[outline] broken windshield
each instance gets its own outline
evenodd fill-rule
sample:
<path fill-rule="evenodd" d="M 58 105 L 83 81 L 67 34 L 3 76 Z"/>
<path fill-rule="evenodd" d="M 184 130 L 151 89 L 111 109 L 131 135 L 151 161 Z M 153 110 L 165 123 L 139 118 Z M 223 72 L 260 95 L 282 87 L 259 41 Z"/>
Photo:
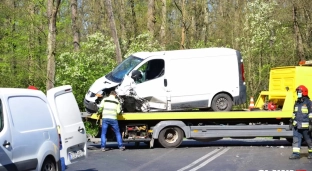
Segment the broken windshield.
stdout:
<path fill-rule="evenodd" d="M 114 82 L 120 83 L 126 74 L 127 74 L 135 67 L 144 60 L 142 59 L 131 55 L 127 58 L 121 63 L 111 72 L 106 76 L 107 79 Z"/>

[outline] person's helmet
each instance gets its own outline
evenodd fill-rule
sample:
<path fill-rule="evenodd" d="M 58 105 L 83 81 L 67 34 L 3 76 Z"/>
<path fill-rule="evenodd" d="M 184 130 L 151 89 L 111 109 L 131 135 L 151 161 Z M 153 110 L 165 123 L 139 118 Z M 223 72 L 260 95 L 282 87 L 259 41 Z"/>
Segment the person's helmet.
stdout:
<path fill-rule="evenodd" d="M 308 96 L 308 89 L 303 85 L 301 85 L 296 88 L 297 93 L 302 93 L 303 96 Z"/>

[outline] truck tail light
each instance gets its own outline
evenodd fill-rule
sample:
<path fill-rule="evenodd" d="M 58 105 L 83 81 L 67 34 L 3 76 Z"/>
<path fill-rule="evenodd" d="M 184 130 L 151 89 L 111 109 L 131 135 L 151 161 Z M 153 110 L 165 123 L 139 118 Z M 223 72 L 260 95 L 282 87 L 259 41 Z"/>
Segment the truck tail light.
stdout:
<path fill-rule="evenodd" d="M 243 82 L 245 82 L 244 69 L 244 65 L 245 64 L 241 63 L 241 70 L 242 78 Z"/>

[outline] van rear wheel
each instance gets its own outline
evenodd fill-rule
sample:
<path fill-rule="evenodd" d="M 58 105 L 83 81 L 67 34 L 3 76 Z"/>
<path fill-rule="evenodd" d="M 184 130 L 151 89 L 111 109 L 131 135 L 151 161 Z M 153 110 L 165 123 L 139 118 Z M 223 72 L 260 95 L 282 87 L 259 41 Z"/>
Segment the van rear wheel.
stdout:
<path fill-rule="evenodd" d="M 44 162 L 43 163 L 41 170 L 42 171 L 56 171 L 56 163 L 50 158 L 46 158 Z"/>
<path fill-rule="evenodd" d="M 212 102 L 211 107 L 213 110 L 214 111 L 231 111 L 233 104 L 231 97 L 227 94 L 223 93 L 221 93 L 217 95 L 213 98 Z"/>

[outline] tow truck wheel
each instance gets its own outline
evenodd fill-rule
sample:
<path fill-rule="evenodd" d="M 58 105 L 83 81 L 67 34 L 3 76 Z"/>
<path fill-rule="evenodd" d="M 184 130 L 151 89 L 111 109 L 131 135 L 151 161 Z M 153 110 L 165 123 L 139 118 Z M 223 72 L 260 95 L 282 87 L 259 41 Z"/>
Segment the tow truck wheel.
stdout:
<path fill-rule="evenodd" d="M 217 95 L 213 98 L 212 102 L 211 107 L 213 110 L 214 111 L 230 111 L 232 108 L 233 103 L 231 98 L 228 94 L 222 93 L 221 93 Z"/>
<path fill-rule="evenodd" d="M 158 140 L 161 145 L 166 148 L 175 148 L 179 146 L 182 143 L 183 139 L 183 132 L 180 128 L 176 127 L 167 127 L 162 130 L 159 135 Z"/>

